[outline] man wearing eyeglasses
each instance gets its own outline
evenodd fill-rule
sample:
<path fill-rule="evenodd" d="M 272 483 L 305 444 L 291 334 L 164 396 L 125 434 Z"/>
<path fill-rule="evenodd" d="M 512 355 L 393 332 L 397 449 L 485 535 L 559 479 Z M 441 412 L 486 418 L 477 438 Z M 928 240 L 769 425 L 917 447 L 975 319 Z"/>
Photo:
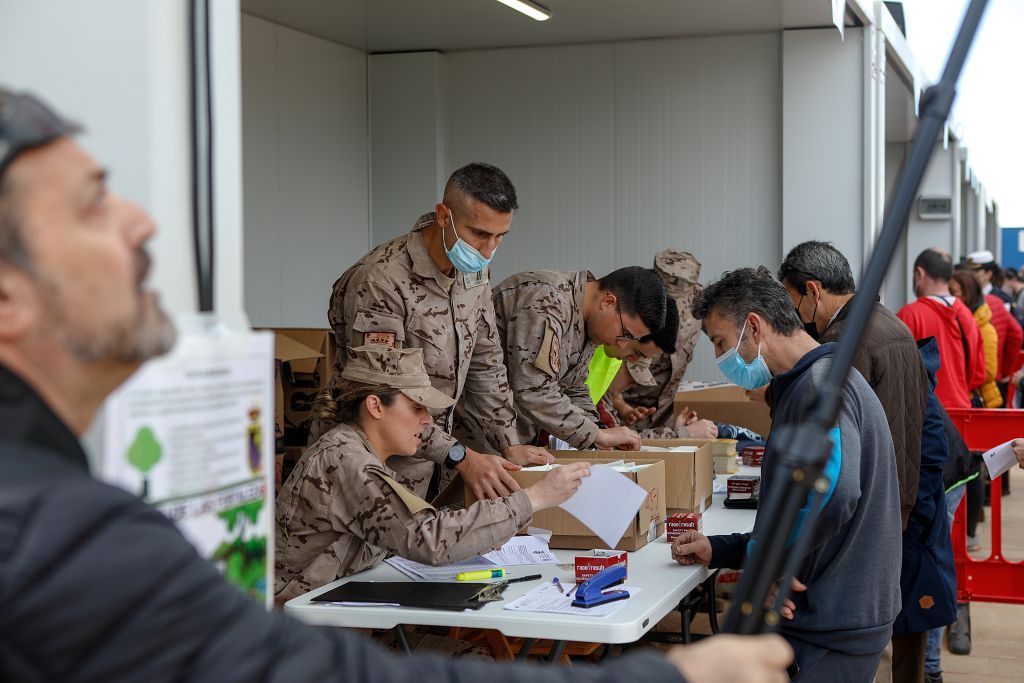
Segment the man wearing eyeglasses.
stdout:
<path fill-rule="evenodd" d="M 641 340 L 658 339 L 665 322 L 667 293 L 664 284 L 653 271 L 634 266 L 619 269 L 597 280 L 589 271 L 568 272 L 536 271 L 513 275 L 494 288 L 493 299 L 508 375 L 518 417 L 517 426 L 520 443 L 540 443 L 545 433 L 563 440 L 575 448 L 638 449 L 641 436 L 624 425 L 604 430 L 586 384 L 590 359 L 598 345 L 626 348 Z"/>

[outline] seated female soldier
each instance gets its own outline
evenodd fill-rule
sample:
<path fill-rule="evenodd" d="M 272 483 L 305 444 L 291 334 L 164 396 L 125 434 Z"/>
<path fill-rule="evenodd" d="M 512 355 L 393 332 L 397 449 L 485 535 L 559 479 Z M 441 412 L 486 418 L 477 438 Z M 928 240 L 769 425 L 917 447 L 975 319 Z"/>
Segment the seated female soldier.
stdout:
<path fill-rule="evenodd" d="M 279 604 L 326 583 L 376 565 L 391 554 L 428 564 L 452 563 L 498 548 L 529 522 L 534 511 L 556 506 L 571 497 L 589 471 L 585 462 L 555 468 L 536 484 L 501 499 L 477 501 L 465 509 L 436 509 L 395 480 L 395 473 L 385 465 L 390 456 L 412 456 L 419 446 L 421 433 L 433 421 L 428 409 L 447 409 L 454 400 L 432 387 L 423 365 L 421 349 L 394 349 L 384 346 L 364 346 L 346 349 L 349 357 L 339 385 L 322 395 L 317 405 L 320 419 L 337 424 L 304 452 L 280 491 L 276 506 L 275 599 Z"/>

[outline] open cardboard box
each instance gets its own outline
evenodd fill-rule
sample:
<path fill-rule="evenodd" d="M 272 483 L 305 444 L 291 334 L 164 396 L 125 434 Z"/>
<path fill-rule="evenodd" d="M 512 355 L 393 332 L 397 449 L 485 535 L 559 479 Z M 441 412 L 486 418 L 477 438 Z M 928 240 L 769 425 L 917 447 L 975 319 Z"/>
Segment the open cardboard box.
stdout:
<path fill-rule="evenodd" d="M 612 453 L 612 457 L 603 457 L 608 452 L 552 451 L 560 464 L 576 462 L 609 463 L 624 459 L 649 466 L 636 471 L 622 474 L 649 492 L 646 499 L 614 549 L 629 551 L 637 550 L 664 533 L 666 513 L 665 496 L 665 462 L 662 458 L 632 457 L 644 454 L 634 452 Z M 585 525 L 567 512 L 557 506 L 534 513 L 530 526 L 547 529 L 552 532 L 550 548 L 587 550 L 604 547 L 604 543 Z M 539 481 L 548 472 L 537 470 L 525 471 L 509 472 L 520 486 L 525 488 Z M 470 505 L 476 500 L 466 488 L 466 505 Z"/>
<path fill-rule="evenodd" d="M 680 512 L 702 512 L 711 506 L 714 477 L 714 441 L 701 439 L 685 438 L 681 439 L 642 439 L 642 446 L 657 448 L 670 448 L 685 446 L 696 448 L 695 452 L 690 453 L 646 451 L 639 452 L 642 456 L 664 458 L 666 465 L 666 506 L 669 514 Z"/>
<path fill-rule="evenodd" d="M 767 405 L 749 400 L 741 387 L 731 384 L 679 391 L 674 400 L 675 415 L 680 414 L 684 406 L 697 413 L 698 417 L 718 422 L 732 424 L 751 429 L 766 438 L 771 430 L 771 418 Z"/>

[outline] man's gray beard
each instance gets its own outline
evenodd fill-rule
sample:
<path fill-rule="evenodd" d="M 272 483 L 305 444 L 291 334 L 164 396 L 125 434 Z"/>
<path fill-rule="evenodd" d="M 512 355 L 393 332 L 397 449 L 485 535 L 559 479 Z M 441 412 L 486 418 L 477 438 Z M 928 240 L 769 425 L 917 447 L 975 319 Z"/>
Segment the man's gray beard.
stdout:
<path fill-rule="evenodd" d="M 49 316 L 52 323 L 65 337 L 64 341 L 76 360 L 85 363 L 103 363 L 138 364 L 171 351 L 176 339 L 176 330 L 168 315 L 157 305 L 148 308 L 140 293 L 136 315 L 131 320 L 123 320 L 105 329 L 84 331 L 73 329 L 58 287 L 53 282 L 46 282 Z"/>
<path fill-rule="evenodd" d="M 167 314 L 157 305 L 148 310 L 140 304 L 138 315 L 129 323 L 91 334 L 81 334 L 69 333 L 67 339 L 69 347 L 76 359 L 82 362 L 106 362 L 126 364 L 137 364 L 165 354 L 173 347 L 176 340 L 176 331 Z"/>

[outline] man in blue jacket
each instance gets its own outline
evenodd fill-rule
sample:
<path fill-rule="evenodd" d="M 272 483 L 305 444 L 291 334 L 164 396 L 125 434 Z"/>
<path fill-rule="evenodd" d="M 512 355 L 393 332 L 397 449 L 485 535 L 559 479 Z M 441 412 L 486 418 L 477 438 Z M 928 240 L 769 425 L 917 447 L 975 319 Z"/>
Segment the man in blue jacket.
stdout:
<path fill-rule="evenodd" d="M 832 451 L 824 473 L 831 484 L 826 494 L 809 499 L 800 520 L 812 504 L 819 510 L 808 552 L 795 576 L 795 593 L 782 615 L 787 619 L 778 630 L 794 648 L 800 681 L 871 682 L 900 608 L 901 514 L 894 451 L 886 417 L 874 392 L 859 373 L 854 372 L 843 388 L 839 420 L 831 431 Z M 743 268 L 727 273 L 697 296 L 692 309 L 715 349 L 719 368 L 731 382 L 750 390 L 770 382 L 767 397 L 773 413 L 773 426 L 798 422 L 805 417 L 805 399 L 821 389 L 835 346 L 818 344 L 805 332 L 785 289 L 766 268 Z M 765 519 L 757 517 L 753 533 L 706 537 L 690 531 L 673 542 L 673 557 L 682 564 L 702 563 L 712 567 L 742 568 L 748 549 L 763 534 Z M 761 487 L 763 497 L 776 485 L 774 440 L 769 436 L 763 465 Z"/>

